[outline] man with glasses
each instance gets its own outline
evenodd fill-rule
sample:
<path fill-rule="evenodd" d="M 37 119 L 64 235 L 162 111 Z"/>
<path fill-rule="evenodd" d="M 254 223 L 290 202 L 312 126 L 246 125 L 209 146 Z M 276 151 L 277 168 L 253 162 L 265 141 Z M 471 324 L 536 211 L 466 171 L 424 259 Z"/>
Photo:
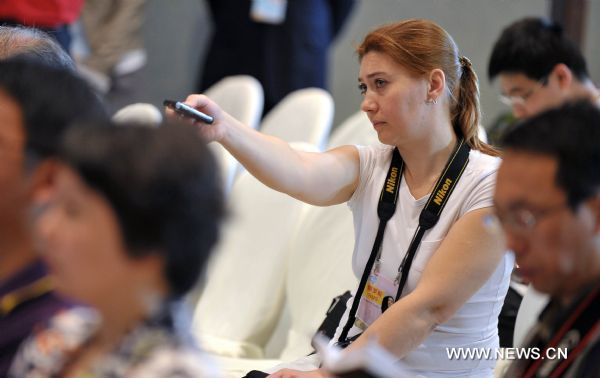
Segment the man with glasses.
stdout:
<path fill-rule="evenodd" d="M 550 294 L 551 301 L 541 315 L 538 323 L 528 335 L 525 345 L 539 353 L 531 358 L 516 360 L 509 368 L 506 377 L 539 376 L 597 377 L 600 352 L 600 109 L 587 100 L 550 110 L 528 120 L 509 131 L 504 140 L 505 154 L 498 174 L 494 201 L 498 218 L 504 230 L 508 246 L 514 252 L 522 273 L 538 291 Z"/>
<path fill-rule="evenodd" d="M 501 101 L 510 106 L 516 118 L 527 118 L 547 109 L 558 106 L 566 101 L 584 98 L 591 99 L 600 105 L 600 92 L 590 80 L 585 61 L 577 46 L 564 35 L 560 26 L 541 18 L 525 18 L 506 27 L 494 45 L 488 67 L 488 74 L 490 81 L 498 77 L 501 90 Z"/>
<path fill-rule="evenodd" d="M 591 99 L 600 105 L 600 92 L 594 86 L 588 75 L 585 61 L 577 46 L 565 37 L 560 26 L 542 18 L 523 18 L 506 27 L 494 45 L 488 67 L 488 75 L 490 80 L 498 79 L 502 95 L 500 97 L 501 101 L 511 107 L 514 116 L 521 119 L 530 117 L 543 111 L 560 105 L 567 101 L 582 98 Z M 512 347 L 514 324 L 522 296 L 523 282 L 517 270 L 514 275 L 499 320 L 500 346 Z"/>

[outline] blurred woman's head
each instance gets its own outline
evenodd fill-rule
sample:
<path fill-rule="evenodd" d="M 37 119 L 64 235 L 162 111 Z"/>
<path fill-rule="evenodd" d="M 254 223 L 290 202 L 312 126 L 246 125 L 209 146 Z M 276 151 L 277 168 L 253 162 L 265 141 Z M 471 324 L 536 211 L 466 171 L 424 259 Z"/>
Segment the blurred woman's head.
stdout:
<path fill-rule="evenodd" d="M 430 104 L 439 103 L 446 104 L 451 123 L 457 136 L 463 136 L 471 147 L 488 153 L 497 154 L 491 147 L 481 142 L 477 135 L 480 116 L 478 80 L 468 59 L 460 56 L 457 46 L 451 36 L 442 28 L 430 20 L 411 19 L 382 26 L 370 32 L 358 47 L 357 51 L 361 64 L 370 53 L 386 57 L 397 64 L 411 77 L 415 79 L 434 80 L 441 80 L 444 88 L 442 93 L 428 96 L 421 101 Z M 436 70 L 442 72 L 442 76 L 435 76 Z"/>
<path fill-rule="evenodd" d="M 194 285 L 206 264 L 211 248 L 218 238 L 220 221 L 224 213 L 222 193 L 214 159 L 193 128 L 179 125 L 165 125 L 157 129 L 131 125 L 121 126 L 82 125 L 70 129 L 65 136 L 61 152 L 61 162 L 57 170 L 55 192 L 49 208 L 39 218 L 38 226 L 44 254 L 64 294 L 93 305 L 116 290 L 125 290 L 128 285 L 141 285 L 146 282 L 160 288 L 165 296 L 179 297 Z"/>

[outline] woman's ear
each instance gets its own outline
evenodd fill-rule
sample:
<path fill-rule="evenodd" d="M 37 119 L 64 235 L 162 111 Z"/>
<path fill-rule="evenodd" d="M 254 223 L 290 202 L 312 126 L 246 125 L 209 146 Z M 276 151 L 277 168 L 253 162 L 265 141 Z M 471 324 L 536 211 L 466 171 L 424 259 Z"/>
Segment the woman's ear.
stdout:
<path fill-rule="evenodd" d="M 445 87 L 445 76 L 444 72 L 440 69 L 434 69 L 429 73 L 428 84 L 428 89 L 427 98 L 433 100 L 438 100 L 442 95 L 444 91 Z"/>

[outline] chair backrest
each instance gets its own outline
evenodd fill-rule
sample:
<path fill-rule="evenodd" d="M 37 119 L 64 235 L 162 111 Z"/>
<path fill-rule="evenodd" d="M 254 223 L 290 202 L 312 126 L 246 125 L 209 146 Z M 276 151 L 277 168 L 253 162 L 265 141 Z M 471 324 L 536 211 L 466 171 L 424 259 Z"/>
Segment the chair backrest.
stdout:
<path fill-rule="evenodd" d="M 302 208 L 309 205 L 268 188 L 244 170 L 233 185 L 228 201 L 231 216 L 224 228 L 220 242 L 217 246 L 207 270 L 204 287 L 196 306 L 193 321 L 194 331 L 203 342 L 203 349 L 222 356 L 260 358 L 264 356 L 264 347 L 275 326 L 283 304 L 288 244 L 296 227 Z M 316 151 L 316 147 L 303 144 L 292 144 L 294 148 Z"/>
<path fill-rule="evenodd" d="M 224 78 L 206 90 L 205 94 L 218 104 L 225 111 L 243 123 L 255 129 L 258 127 L 262 113 L 264 102 L 264 95 L 262 87 L 258 80 L 251 76 L 245 75 L 237 75 Z M 223 184 L 225 192 L 229 192 L 237 175 L 241 170 L 241 166 L 229 152 L 219 144 L 213 143 L 210 148 L 215 155 L 217 162 L 221 169 Z"/>
<path fill-rule="evenodd" d="M 152 127 L 156 127 L 160 125 L 163 119 L 161 112 L 158 108 L 151 104 L 147 103 L 135 103 L 123 107 L 112 116 L 112 121 L 118 124 L 131 123 L 143 124 Z"/>
<path fill-rule="evenodd" d="M 258 127 L 260 120 L 264 104 L 264 93 L 261 85 L 259 81 L 253 77 L 248 75 L 237 75 L 223 78 L 205 91 L 205 94 L 218 104 L 225 111 L 243 123 L 255 129 Z"/>
<path fill-rule="evenodd" d="M 311 339 L 324 318 L 332 299 L 347 290 L 355 290 L 358 283 L 352 271 L 351 261 L 354 242 L 354 233 L 352 215 L 346 203 L 334 206 L 305 208 L 301 217 L 300 224 L 290 245 L 286 283 L 286 303 L 289 319 L 286 319 L 286 329 L 277 329 L 287 335 L 274 335 L 273 339 L 280 338 L 285 340 L 279 358 L 283 360 L 291 360 L 311 352 Z M 376 133 L 364 112 L 357 112 L 347 119 L 331 133 L 328 148 L 351 144 L 367 145 L 379 142 Z"/>
<path fill-rule="evenodd" d="M 358 283 L 351 266 L 354 241 L 354 233 L 352 215 L 346 203 L 327 207 L 309 207 L 304 210 L 299 227 L 290 245 L 286 283 L 286 303 L 289 309 L 290 325 L 287 331 L 286 343 L 279 358 L 285 360 L 298 358 L 312 352 L 311 341 L 312 337 L 325 317 L 326 312 L 333 298 L 347 290 L 355 290 Z"/>
<path fill-rule="evenodd" d="M 268 113 L 263 120 L 260 126 L 260 131 L 266 134 L 278 137 L 288 142 L 297 141 L 302 141 L 316 145 L 321 150 L 325 148 L 331 127 L 334 113 L 334 105 L 332 97 L 327 91 L 317 88 L 308 88 L 295 91 L 289 94 Z"/>
<path fill-rule="evenodd" d="M 337 147 L 343 145 L 368 145 L 378 143 L 378 137 L 370 121 L 365 113 L 360 110 L 349 117 L 333 130 L 330 137 L 328 148 Z"/>
<path fill-rule="evenodd" d="M 221 177 L 223 184 L 223 189 L 226 194 L 229 194 L 234 182 L 239 174 L 242 170 L 241 164 L 221 145 L 215 142 L 209 144 L 209 148 L 215 157 L 217 166 L 218 166 L 221 173 Z"/>

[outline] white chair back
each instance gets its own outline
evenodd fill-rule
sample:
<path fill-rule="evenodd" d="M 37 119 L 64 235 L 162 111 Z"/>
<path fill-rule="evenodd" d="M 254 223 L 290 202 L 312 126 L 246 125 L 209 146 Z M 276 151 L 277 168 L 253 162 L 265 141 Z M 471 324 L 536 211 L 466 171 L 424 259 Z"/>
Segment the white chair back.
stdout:
<path fill-rule="evenodd" d="M 352 215 L 346 203 L 334 206 L 305 208 L 300 220 L 300 225 L 290 245 L 286 286 L 286 306 L 289 318 L 286 322 L 287 327 L 276 331 L 286 335 L 273 335 L 271 342 L 278 337 L 286 340 L 279 356 L 280 360 L 291 360 L 311 352 L 311 339 L 324 318 L 327 309 L 333 298 L 347 290 L 354 290 L 358 283 L 352 271 L 351 262 L 354 243 L 354 233 Z M 364 112 L 357 112 L 348 118 L 332 132 L 327 148 L 356 144 L 365 145 L 378 143 L 377 135 Z"/>
<path fill-rule="evenodd" d="M 223 189 L 226 194 L 229 194 L 234 182 L 239 174 L 242 170 L 241 164 L 221 145 L 215 142 L 209 144 L 209 148 L 215 157 L 216 163 L 219 168 L 223 185 Z"/>
<path fill-rule="evenodd" d="M 222 233 L 221 241 L 216 248 L 206 274 L 205 286 L 196 305 L 193 324 L 194 331 L 202 342 L 205 350 L 222 356 L 260 358 L 264 357 L 264 347 L 275 326 L 283 304 L 288 244 L 296 227 L 304 203 L 268 188 L 244 170 L 233 185 L 228 201 L 231 216 Z M 316 151 L 316 147 L 303 144 L 292 144 L 294 148 Z"/>
<path fill-rule="evenodd" d="M 367 145 L 379 143 L 377 134 L 366 114 L 362 111 L 358 111 L 349 117 L 336 128 L 332 131 L 330 138 L 328 148 L 337 147 L 343 145 Z"/>
<path fill-rule="evenodd" d="M 163 117 L 159 109 L 153 105 L 148 103 L 135 103 L 123 107 L 112 116 L 112 121 L 118 124 L 122 124 L 133 123 L 145 125 L 152 127 L 157 127 L 161 124 Z"/>
<path fill-rule="evenodd" d="M 263 89 L 259 81 L 252 76 L 244 75 L 228 76 L 213 85 L 205 91 L 206 95 L 218 104 L 221 108 L 241 122 L 255 129 L 257 128 L 262 114 L 264 103 L 264 96 Z M 237 175 L 241 171 L 241 166 L 225 148 L 214 142 L 210 147 L 215 156 L 220 167 L 222 176 L 224 189 L 227 194 L 229 192 Z"/>
<path fill-rule="evenodd" d="M 264 95 L 262 87 L 259 81 L 252 76 L 244 75 L 228 76 L 220 80 L 205 91 L 205 94 L 219 105 L 225 111 L 241 122 L 255 129 L 259 124 L 264 104 Z"/>
<path fill-rule="evenodd" d="M 260 126 L 260 131 L 266 134 L 278 137 L 288 142 L 297 141 L 301 141 L 316 145 L 321 151 L 325 148 L 333 120 L 334 108 L 333 100 L 331 96 L 327 91 L 317 88 L 309 88 L 297 90 L 289 94 L 266 115 Z"/>
<path fill-rule="evenodd" d="M 299 227 L 290 245 L 286 286 L 286 299 L 289 310 L 290 322 L 285 346 L 279 358 L 285 361 L 298 358 L 312 352 L 311 341 L 312 337 L 325 317 L 326 312 L 333 298 L 347 290 L 354 290 L 358 284 L 351 267 L 354 242 L 354 233 L 352 215 L 346 203 L 327 207 L 311 207 L 304 210 Z"/>

